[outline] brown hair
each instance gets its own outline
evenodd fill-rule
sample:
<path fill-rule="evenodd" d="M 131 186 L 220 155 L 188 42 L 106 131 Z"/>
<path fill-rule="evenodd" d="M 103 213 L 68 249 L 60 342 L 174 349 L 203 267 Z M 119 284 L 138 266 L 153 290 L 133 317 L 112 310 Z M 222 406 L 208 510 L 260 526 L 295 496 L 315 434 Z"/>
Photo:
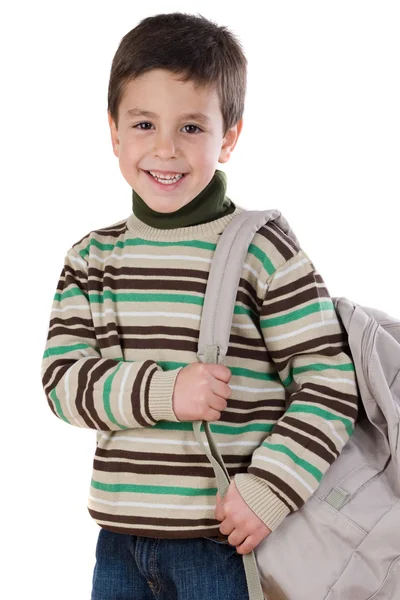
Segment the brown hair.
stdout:
<path fill-rule="evenodd" d="M 223 136 L 243 117 L 247 74 L 247 61 L 239 41 L 226 27 L 219 26 L 198 13 L 198 16 L 180 12 L 175 12 L 147 17 L 123 37 L 115 54 L 112 62 L 108 90 L 108 110 L 117 127 L 118 124 L 118 109 L 128 83 L 143 73 L 156 68 L 162 68 L 181 76 L 179 80 L 183 82 L 191 81 L 197 87 L 204 85 L 216 86 L 219 97 L 224 129 Z"/>

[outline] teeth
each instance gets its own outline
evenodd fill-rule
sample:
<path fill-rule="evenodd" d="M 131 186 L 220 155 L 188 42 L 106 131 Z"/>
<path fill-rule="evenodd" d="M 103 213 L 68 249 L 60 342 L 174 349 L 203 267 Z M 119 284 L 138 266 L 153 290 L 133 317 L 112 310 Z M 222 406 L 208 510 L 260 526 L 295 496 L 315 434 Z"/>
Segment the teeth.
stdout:
<path fill-rule="evenodd" d="M 175 176 L 160 176 L 155 173 L 150 171 L 150 174 L 157 180 L 164 183 L 168 182 L 173 183 L 179 180 L 183 177 L 183 174 L 178 174 Z"/>

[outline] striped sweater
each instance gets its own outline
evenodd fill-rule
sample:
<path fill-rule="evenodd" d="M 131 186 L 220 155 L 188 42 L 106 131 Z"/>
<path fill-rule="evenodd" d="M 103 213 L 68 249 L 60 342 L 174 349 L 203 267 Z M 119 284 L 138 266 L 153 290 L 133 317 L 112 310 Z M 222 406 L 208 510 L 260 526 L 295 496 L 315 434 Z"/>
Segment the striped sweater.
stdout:
<path fill-rule="evenodd" d="M 187 538 L 220 535 L 220 523 L 215 517 L 217 487 L 213 468 L 195 440 L 191 422 L 179 422 L 173 411 L 173 386 L 180 370 L 198 359 L 196 355 L 205 290 L 213 255 L 223 228 L 243 209 L 237 205 L 233 213 L 199 225 L 158 230 L 139 220 L 135 214 L 108 227 L 90 232 L 68 249 L 53 302 L 42 366 L 42 386 L 53 414 L 70 425 L 96 430 L 96 446 L 88 498 L 88 512 L 100 526 L 115 532 L 162 538 Z M 346 333 L 338 320 L 324 281 L 305 252 L 272 223 L 267 223 L 256 232 L 248 249 L 237 292 L 228 350 L 224 363 L 232 373 L 229 383 L 232 393 L 220 419 L 209 424 L 228 471 L 248 506 L 273 530 L 313 494 L 331 463 L 337 458 L 353 431 L 358 414 L 358 390 Z"/>

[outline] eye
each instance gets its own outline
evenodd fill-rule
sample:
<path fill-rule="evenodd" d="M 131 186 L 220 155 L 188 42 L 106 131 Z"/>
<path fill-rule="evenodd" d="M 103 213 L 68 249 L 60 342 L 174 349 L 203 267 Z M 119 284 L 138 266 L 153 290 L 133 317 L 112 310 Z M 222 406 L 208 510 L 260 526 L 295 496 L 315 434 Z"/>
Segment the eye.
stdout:
<path fill-rule="evenodd" d="M 149 124 L 151 123 L 145 122 L 140 122 L 142 123 L 138 123 L 138 124 L 133 126 L 133 128 L 137 128 L 142 129 L 140 126 L 140 125 Z"/>
<path fill-rule="evenodd" d="M 131 127 L 134 128 L 145 131 L 149 129 L 146 128 L 139 127 L 142 125 L 151 125 L 151 123 L 149 122 L 141 122 L 137 124 Z M 203 130 L 198 127 L 198 126 L 191 124 L 187 125 L 185 125 L 184 128 L 187 127 L 193 127 L 201 132 Z"/>
<path fill-rule="evenodd" d="M 186 127 L 193 127 L 199 130 L 200 131 L 202 131 L 198 126 L 191 124 L 183 126 Z"/>

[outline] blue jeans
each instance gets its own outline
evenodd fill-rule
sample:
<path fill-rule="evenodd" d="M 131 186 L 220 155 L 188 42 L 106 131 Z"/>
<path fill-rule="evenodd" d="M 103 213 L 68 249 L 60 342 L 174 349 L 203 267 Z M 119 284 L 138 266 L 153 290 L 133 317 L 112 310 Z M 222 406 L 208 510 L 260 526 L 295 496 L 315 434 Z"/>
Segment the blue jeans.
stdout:
<path fill-rule="evenodd" d="M 100 528 L 96 549 L 96 563 L 94 568 L 91 600 L 249 600 L 242 554 L 237 553 L 235 547 L 230 545 L 226 540 L 221 541 L 214 538 L 166 539 L 144 537 L 118 533 Z"/>

